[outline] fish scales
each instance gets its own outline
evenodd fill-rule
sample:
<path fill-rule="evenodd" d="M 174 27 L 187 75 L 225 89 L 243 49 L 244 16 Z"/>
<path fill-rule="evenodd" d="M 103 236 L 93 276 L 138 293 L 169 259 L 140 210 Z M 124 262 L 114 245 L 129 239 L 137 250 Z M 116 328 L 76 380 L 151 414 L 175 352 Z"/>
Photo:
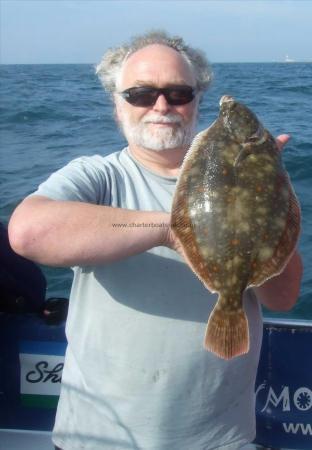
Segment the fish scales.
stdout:
<path fill-rule="evenodd" d="M 249 335 L 247 319 L 243 307 L 242 294 L 247 287 L 259 285 L 282 271 L 295 248 L 300 230 L 300 208 L 281 160 L 281 156 L 274 139 L 263 127 L 252 111 L 229 96 L 223 96 L 220 102 L 220 116 L 210 127 L 196 136 L 184 160 L 174 196 L 172 211 L 172 229 L 180 243 L 187 263 L 199 278 L 210 291 L 219 293 L 218 301 L 209 318 L 205 338 L 205 347 L 226 360 L 249 351 Z"/>

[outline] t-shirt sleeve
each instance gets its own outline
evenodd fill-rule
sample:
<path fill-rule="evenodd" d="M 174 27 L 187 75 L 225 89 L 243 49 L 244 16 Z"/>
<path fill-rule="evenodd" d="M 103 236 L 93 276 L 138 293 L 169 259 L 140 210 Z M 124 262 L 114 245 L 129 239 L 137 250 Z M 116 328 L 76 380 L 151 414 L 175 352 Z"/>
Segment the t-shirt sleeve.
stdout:
<path fill-rule="evenodd" d="M 38 189 L 32 195 L 38 195 L 45 196 L 54 200 L 77 201 L 98 204 L 110 204 L 110 193 L 111 177 L 108 168 L 103 164 L 99 165 L 90 157 L 82 157 L 72 161 L 62 168 L 51 175 L 46 181 L 39 185 Z"/>

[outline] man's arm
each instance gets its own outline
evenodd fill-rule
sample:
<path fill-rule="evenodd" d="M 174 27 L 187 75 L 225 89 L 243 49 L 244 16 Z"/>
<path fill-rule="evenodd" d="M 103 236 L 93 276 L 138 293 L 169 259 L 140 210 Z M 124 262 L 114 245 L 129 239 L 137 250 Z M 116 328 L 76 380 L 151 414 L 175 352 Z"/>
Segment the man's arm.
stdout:
<path fill-rule="evenodd" d="M 147 250 L 153 247 L 165 244 L 167 233 L 167 227 L 161 224 L 169 224 L 170 217 L 169 213 L 128 210 L 79 202 L 57 201 L 41 196 L 33 196 L 25 200 L 17 207 L 12 216 L 9 225 L 9 235 L 11 246 L 16 252 L 25 257 L 43 264 L 54 266 L 68 266 L 102 264 L 124 258 Z M 150 227 L 130 225 L 143 223 L 154 225 Z"/>
<path fill-rule="evenodd" d="M 303 267 L 301 257 L 297 250 L 293 254 L 284 270 L 281 274 L 269 280 L 259 287 L 254 289 L 258 299 L 263 305 L 272 310 L 279 311 L 286 311 L 291 309 L 295 304 L 299 296 Z M 282 151 L 284 147 L 290 139 L 290 135 L 286 134 L 282 134 L 277 137 L 276 140 L 277 145 L 280 151 Z"/>
<path fill-rule="evenodd" d="M 284 270 L 281 274 L 269 280 L 262 285 L 254 289 L 257 297 L 262 304 L 271 310 L 280 311 L 286 311 L 291 309 L 295 304 L 299 296 L 302 274 L 303 270 L 302 261 L 298 251 L 295 251 Z"/>

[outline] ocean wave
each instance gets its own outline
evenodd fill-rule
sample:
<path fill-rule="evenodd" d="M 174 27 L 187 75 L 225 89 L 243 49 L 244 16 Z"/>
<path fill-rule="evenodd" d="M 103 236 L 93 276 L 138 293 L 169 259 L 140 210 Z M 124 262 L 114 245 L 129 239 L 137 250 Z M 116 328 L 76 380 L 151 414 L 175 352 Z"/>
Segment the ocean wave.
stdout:
<path fill-rule="evenodd" d="M 56 121 L 54 120 L 63 121 L 74 121 L 78 120 L 82 117 L 77 114 L 66 113 L 54 110 L 50 108 L 38 108 L 38 110 L 27 110 L 16 112 L 18 113 L 10 114 L 6 119 L 6 124 L 15 124 L 28 122 L 47 121 Z"/>

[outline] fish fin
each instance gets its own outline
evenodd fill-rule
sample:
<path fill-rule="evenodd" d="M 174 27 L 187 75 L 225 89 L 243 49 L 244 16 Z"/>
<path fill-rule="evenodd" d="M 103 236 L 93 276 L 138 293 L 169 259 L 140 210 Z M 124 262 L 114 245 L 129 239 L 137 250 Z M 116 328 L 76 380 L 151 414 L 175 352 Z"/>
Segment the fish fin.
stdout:
<path fill-rule="evenodd" d="M 207 263 L 201 254 L 197 244 L 193 225 L 188 214 L 187 203 L 187 199 L 185 195 L 175 198 L 173 205 L 171 217 L 171 228 L 174 235 L 178 240 L 181 246 L 181 251 L 185 261 L 198 278 L 202 281 L 209 290 L 213 291 L 213 286 L 209 270 L 207 268 Z M 183 183 L 182 185 L 182 189 L 184 189 Z"/>
<path fill-rule="evenodd" d="M 204 345 L 205 348 L 220 357 L 227 360 L 239 355 L 246 354 L 249 350 L 249 336 L 248 321 L 245 313 L 242 308 L 236 311 L 224 310 L 219 309 L 217 305 L 212 312 L 209 318 L 206 330 Z"/>

